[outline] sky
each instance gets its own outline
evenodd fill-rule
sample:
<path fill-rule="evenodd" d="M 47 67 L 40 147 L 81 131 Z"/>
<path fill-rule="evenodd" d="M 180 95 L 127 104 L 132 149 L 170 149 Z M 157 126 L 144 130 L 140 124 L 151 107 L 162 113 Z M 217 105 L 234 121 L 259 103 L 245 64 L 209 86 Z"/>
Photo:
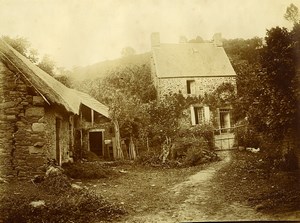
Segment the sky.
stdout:
<path fill-rule="evenodd" d="M 277 26 L 292 26 L 283 17 L 287 7 L 293 2 L 300 10 L 300 0 L 0 0 L 0 35 L 18 36 L 27 38 L 31 43 L 32 47 L 38 50 L 41 58 L 44 54 L 49 54 L 58 66 L 69 68 L 89 65 L 98 62 L 117 58 L 121 56 L 121 50 L 125 47 L 132 47 L 139 53 L 150 51 L 150 36 L 152 32 L 159 32 L 162 43 L 177 43 L 180 36 L 185 36 L 190 39 L 200 36 L 206 40 L 210 40 L 214 33 L 222 32 L 222 37 L 227 39 L 240 38 L 264 37 L 267 29 Z"/>

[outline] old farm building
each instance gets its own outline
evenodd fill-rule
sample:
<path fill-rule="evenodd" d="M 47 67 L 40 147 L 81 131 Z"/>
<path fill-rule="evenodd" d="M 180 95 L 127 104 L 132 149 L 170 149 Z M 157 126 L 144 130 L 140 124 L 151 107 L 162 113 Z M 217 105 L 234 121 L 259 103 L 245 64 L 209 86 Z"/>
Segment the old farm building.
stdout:
<path fill-rule="evenodd" d="M 221 34 L 215 34 L 213 42 L 193 43 L 187 43 L 185 40 L 177 44 L 169 44 L 161 43 L 159 33 L 153 33 L 151 36 L 151 45 L 152 51 L 151 62 L 152 74 L 154 81 L 154 83 L 160 97 L 171 92 L 175 93 L 182 92 L 184 96 L 197 96 L 212 92 L 223 83 L 230 83 L 236 86 L 236 74 L 222 46 Z M 190 124 L 195 125 L 210 120 L 210 111 L 208 106 L 200 105 L 194 105 L 190 107 Z M 227 106 L 217 109 L 217 117 L 219 128 L 230 128 L 231 125 L 230 120 L 230 106 Z"/>
<path fill-rule="evenodd" d="M 68 88 L 33 64 L 26 58 L 0 39 L 0 135 L 0 176 L 22 177 L 31 176 L 41 172 L 48 159 L 55 159 L 59 165 L 64 162 L 68 162 L 81 154 L 83 150 L 90 150 L 99 155 L 107 158 L 113 156 L 110 143 L 113 135 L 108 114 L 108 108 L 87 94 Z"/>

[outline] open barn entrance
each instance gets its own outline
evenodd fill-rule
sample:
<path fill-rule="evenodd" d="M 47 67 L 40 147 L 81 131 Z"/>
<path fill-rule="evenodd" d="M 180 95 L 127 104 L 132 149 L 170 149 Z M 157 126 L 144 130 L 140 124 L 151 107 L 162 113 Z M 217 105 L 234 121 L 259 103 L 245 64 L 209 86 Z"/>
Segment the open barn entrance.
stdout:
<path fill-rule="evenodd" d="M 96 154 L 97 155 L 102 157 L 103 156 L 104 146 L 104 131 L 102 130 L 90 130 L 89 133 L 89 145 L 90 151 Z"/>

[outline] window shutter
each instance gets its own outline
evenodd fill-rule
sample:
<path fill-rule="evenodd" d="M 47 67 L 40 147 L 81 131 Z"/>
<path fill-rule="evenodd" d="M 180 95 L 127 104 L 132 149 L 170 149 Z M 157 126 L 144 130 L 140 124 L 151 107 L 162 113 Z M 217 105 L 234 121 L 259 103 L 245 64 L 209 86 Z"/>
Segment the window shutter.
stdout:
<path fill-rule="evenodd" d="M 192 125 L 196 125 L 195 114 L 194 108 L 191 104 L 190 108 L 191 114 L 191 121 Z"/>
<path fill-rule="evenodd" d="M 210 110 L 208 106 L 204 106 L 203 108 L 204 114 L 204 122 L 207 123 L 210 121 Z"/>

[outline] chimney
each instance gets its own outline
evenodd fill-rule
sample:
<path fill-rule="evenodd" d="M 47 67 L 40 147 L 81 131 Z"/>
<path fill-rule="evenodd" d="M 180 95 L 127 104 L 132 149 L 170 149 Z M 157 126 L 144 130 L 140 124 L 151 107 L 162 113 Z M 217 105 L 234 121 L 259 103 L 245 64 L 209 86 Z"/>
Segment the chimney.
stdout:
<path fill-rule="evenodd" d="M 159 32 L 155 32 L 151 34 L 151 47 L 159 47 L 160 45 L 160 36 Z"/>
<path fill-rule="evenodd" d="M 184 36 L 180 36 L 179 39 L 179 43 L 187 43 L 187 38 Z"/>
<path fill-rule="evenodd" d="M 222 38 L 222 34 L 221 33 L 217 33 L 215 34 L 214 34 L 213 38 L 213 42 L 215 46 L 220 47 L 224 46 L 223 45 Z"/>

